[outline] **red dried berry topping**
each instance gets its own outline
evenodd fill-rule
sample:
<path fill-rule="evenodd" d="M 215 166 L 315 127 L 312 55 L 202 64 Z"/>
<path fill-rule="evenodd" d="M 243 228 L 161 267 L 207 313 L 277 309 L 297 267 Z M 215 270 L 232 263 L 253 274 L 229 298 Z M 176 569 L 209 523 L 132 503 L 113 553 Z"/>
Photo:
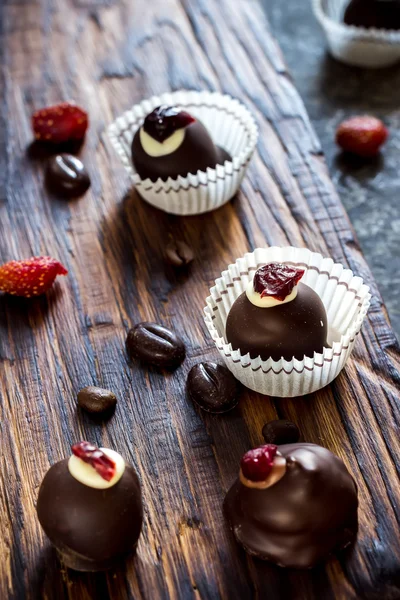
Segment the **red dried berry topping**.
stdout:
<path fill-rule="evenodd" d="M 114 477 L 116 471 L 116 463 L 101 450 L 95 446 L 86 441 L 79 442 L 71 447 L 73 454 L 85 462 L 91 465 L 104 480 L 109 481 Z"/>
<path fill-rule="evenodd" d="M 261 294 L 261 298 L 269 296 L 281 301 L 285 300 L 286 297 L 290 295 L 292 291 L 304 274 L 304 270 L 278 263 L 270 263 L 258 269 L 255 274 L 253 282 L 254 291 Z"/>
<path fill-rule="evenodd" d="M 32 118 L 32 127 L 36 140 L 58 144 L 72 140 L 82 140 L 88 127 L 88 116 L 86 112 L 78 106 L 65 102 L 57 105 L 44 108 L 33 113 Z"/>
<path fill-rule="evenodd" d="M 247 479 L 255 482 L 264 481 L 272 470 L 274 458 L 277 451 L 277 445 L 268 444 L 248 451 L 243 457 L 241 461 L 241 469 L 243 476 Z"/>
<path fill-rule="evenodd" d="M 362 157 L 370 157 L 374 156 L 378 153 L 379 149 L 388 137 L 388 131 L 383 122 L 375 117 L 367 116 L 356 116 L 341 123 L 336 132 L 336 142 L 344 151 L 352 153 Z"/>
<path fill-rule="evenodd" d="M 59 275 L 67 275 L 68 272 L 60 262 L 50 257 L 47 256 L 43 257 L 33 257 L 27 260 L 15 261 L 11 261 L 0 266 L 0 291 L 13 295 L 27 297 L 38 296 L 44 293 L 53 285 L 55 278 Z"/>
<path fill-rule="evenodd" d="M 161 143 L 171 136 L 176 130 L 186 127 L 196 120 L 189 114 L 174 107 L 161 106 L 156 108 L 146 117 L 143 125 L 144 131 L 157 141 Z"/>

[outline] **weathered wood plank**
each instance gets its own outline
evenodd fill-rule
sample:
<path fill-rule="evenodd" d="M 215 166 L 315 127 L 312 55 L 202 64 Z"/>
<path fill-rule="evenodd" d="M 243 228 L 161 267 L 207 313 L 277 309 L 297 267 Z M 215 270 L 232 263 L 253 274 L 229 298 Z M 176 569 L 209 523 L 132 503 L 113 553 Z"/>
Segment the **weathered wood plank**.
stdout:
<path fill-rule="evenodd" d="M 204 598 L 329 599 L 333 598 L 400 598 L 399 488 L 399 350 L 377 290 L 346 215 L 329 179 L 318 143 L 258 3 L 197 0 L 35 2 L 10 0 L 0 5 L 0 120 L 0 260 L 46 253 L 58 257 L 71 272 L 47 297 L 29 302 L 0 297 L 0 396 L 1 475 L 0 597 L 62 599 L 116 598 L 129 599 Z M 247 250 L 265 244 L 308 246 L 350 266 L 371 284 L 374 303 L 348 368 L 328 389 L 300 400 L 270 399 L 245 391 L 239 408 L 223 417 L 199 414 L 185 398 L 186 373 L 201 357 L 217 357 L 201 317 L 207 290 L 225 266 Z M 305 439 L 323 444 L 343 457 L 359 483 L 361 504 L 359 539 L 354 551 L 309 573 L 288 572 L 249 558 L 233 541 L 220 513 L 223 495 L 235 476 L 242 452 L 261 441 L 262 424 L 278 415 L 298 422 Z M 129 180 L 103 134 L 106 124 L 137 101 L 152 94 L 179 88 L 222 90 L 240 98 L 252 109 L 260 127 L 260 145 L 237 199 L 213 214 L 183 219 L 160 213 L 129 192 Z M 34 506 L 41 479 L 50 464 L 68 454 L 71 442 L 83 437 L 118 449 L 134 463 L 142 482 L 146 509 L 144 529 L 136 558 L 114 572 L 94 576 L 61 571 L 54 553 L 38 525 Z M 29 116 L 34 108 L 71 97 L 90 110 L 91 128 L 80 154 L 91 171 L 93 186 L 81 201 L 66 203 L 50 196 L 43 187 L 43 163 L 25 150 L 31 139 Z M 127 363 L 123 344 L 129 325 L 145 318 L 171 324 L 188 344 L 188 359 L 176 373 L 165 375 Z M 115 415 L 107 422 L 97 422 L 75 409 L 76 391 L 93 383 L 114 389 L 120 399 Z M 188 275 L 176 274 L 162 262 L 163 248 L 170 233 L 191 242 L 198 256 Z"/>

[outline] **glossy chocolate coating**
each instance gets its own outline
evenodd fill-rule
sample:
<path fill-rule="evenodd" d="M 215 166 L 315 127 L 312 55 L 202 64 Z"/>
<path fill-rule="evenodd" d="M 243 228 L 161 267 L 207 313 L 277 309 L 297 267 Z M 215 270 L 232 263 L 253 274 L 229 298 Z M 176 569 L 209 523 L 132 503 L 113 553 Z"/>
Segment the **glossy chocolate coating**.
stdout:
<path fill-rule="evenodd" d="M 108 569 L 113 566 L 126 555 L 135 550 L 142 526 L 143 513 L 140 484 L 134 469 L 127 464 L 121 479 L 112 487 L 101 490 L 92 488 L 77 481 L 68 471 L 68 458 L 52 466 L 45 476 L 40 488 L 37 504 L 37 512 L 40 523 L 47 535 L 58 550 L 67 566 L 76 570 L 93 571 Z"/>
<path fill-rule="evenodd" d="M 275 485 L 263 490 L 246 487 L 238 478 L 228 492 L 224 504 L 224 511 L 237 540 L 249 553 L 284 567 L 301 568 L 310 568 L 319 562 L 324 560 L 334 551 L 343 548 L 355 540 L 358 528 L 357 513 L 358 502 L 356 484 L 342 461 L 328 450 L 314 444 L 300 443 L 279 446 L 278 450 L 287 462 L 286 474 Z"/>
<path fill-rule="evenodd" d="M 62 154 L 52 157 L 48 162 L 46 174 L 46 185 L 51 191 L 61 196 L 72 197 L 76 197 L 85 193 L 90 185 L 90 178 L 83 163 L 77 158 L 70 154 Z"/>
<path fill-rule="evenodd" d="M 185 357 L 186 352 L 184 342 L 171 330 L 159 324 L 150 322 L 143 322 L 138 324 L 128 332 L 126 343 L 127 352 L 131 358 L 136 358 L 144 362 L 159 368 L 175 368 L 181 364 Z"/>
<path fill-rule="evenodd" d="M 280 420 L 274 420 L 267 423 L 263 426 L 262 434 L 266 443 L 277 445 L 294 443 L 298 442 L 300 435 L 299 430 L 295 423 L 284 419 Z"/>
<path fill-rule="evenodd" d="M 89 386 L 79 391 L 77 398 L 79 406 L 88 412 L 93 413 L 99 413 L 112 410 L 115 406 L 117 402 L 117 399 L 115 395 L 112 391 L 95 386 Z"/>
<path fill-rule="evenodd" d="M 238 402 L 238 382 L 226 366 L 212 362 L 204 362 L 193 366 L 189 373 L 187 383 L 187 389 L 189 397 L 205 411 L 215 413 L 221 413 L 226 412 L 234 408 Z"/>
<path fill-rule="evenodd" d="M 344 16 L 344 22 L 348 25 L 352 25 L 360 27 L 393 30 L 400 30 L 400 0 L 352 0 L 346 9 Z"/>
<path fill-rule="evenodd" d="M 226 329 L 226 340 L 231 343 L 234 350 L 240 349 L 242 356 L 249 352 L 252 359 L 260 355 L 263 360 L 271 358 L 276 361 L 282 357 L 289 361 L 294 357 L 300 360 L 305 356 L 313 357 L 314 352 L 321 353 L 327 344 L 327 318 L 324 306 L 317 293 L 308 286 L 299 282 L 297 296 L 293 301 L 269 308 L 261 308 L 254 305 L 249 301 L 245 293 L 241 294 L 233 304 L 227 318 Z"/>
<path fill-rule="evenodd" d="M 215 145 L 203 124 L 196 120 L 185 128 L 184 140 L 177 150 L 167 155 L 158 157 L 152 157 L 145 152 L 140 141 L 140 129 L 135 134 L 132 144 L 132 155 L 133 163 L 139 175 L 143 179 L 148 178 L 155 182 L 160 177 L 164 182 L 170 177 L 175 179 L 180 175 L 185 176 L 190 173 L 196 174 L 198 170 L 205 171 L 209 168 L 214 168 L 218 164 L 223 165 L 226 160 L 231 160 L 230 155 L 224 150 Z"/>

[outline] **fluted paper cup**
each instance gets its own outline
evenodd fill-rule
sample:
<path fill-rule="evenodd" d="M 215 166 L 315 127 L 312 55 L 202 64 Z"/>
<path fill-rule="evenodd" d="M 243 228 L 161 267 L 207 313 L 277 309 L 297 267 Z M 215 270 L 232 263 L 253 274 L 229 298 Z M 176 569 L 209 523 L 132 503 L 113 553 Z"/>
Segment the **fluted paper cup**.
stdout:
<path fill-rule="evenodd" d="M 206 301 L 205 314 L 205 321 L 212 338 L 227 366 L 238 380 L 247 387 L 262 394 L 280 397 L 291 397 L 300 396 L 314 392 L 332 382 L 344 367 L 350 355 L 370 304 L 369 288 L 360 277 L 354 275 L 352 271 L 333 261 L 307 249 L 291 247 L 259 248 L 239 259 L 228 267 L 215 282 Z M 314 357 L 305 357 L 301 360 L 263 360 L 259 357 L 250 360 L 249 354 L 242 355 L 240 350 L 234 350 L 225 337 L 225 328 L 228 314 L 235 300 L 246 288 L 258 268 L 270 262 L 278 262 L 305 269 L 305 273 L 301 281 L 311 287 L 320 297 L 326 309 L 328 322 L 328 342 L 331 347 L 324 348 L 323 353 L 314 353 Z"/>
<path fill-rule="evenodd" d="M 233 198 L 238 190 L 256 146 L 258 137 L 258 130 L 252 114 L 237 100 L 229 96 L 210 92 L 178 91 L 150 98 L 133 107 L 115 120 L 108 128 L 108 134 L 111 142 L 126 168 L 140 196 L 150 204 L 169 213 L 181 215 L 190 215 L 204 213 L 218 208 Z M 233 159 L 215 168 L 164 181 L 160 179 L 153 183 L 149 178 L 144 180 L 138 175 L 132 162 L 131 145 L 135 133 L 142 124 L 147 114 L 160 105 L 176 106 L 187 111 L 204 124 L 215 143 L 225 149 Z"/>
<path fill-rule="evenodd" d="M 312 0 L 315 15 L 325 32 L 330 51 L 335 58 L 351 65 L 370 68 L 377 68 L 389 66 L 400 60 L 400 31 L 358 27 L 346 25 L 343 20 L 345 10 L 350 0 Z"/>

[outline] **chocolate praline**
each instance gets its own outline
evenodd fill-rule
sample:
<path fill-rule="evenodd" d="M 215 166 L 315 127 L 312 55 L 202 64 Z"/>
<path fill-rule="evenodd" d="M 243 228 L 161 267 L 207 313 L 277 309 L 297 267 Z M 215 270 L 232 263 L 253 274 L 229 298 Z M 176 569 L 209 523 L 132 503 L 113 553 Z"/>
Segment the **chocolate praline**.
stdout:
<path fill-rule="evenodd" d="M 276 361 L 282 358 L 290 360 L 294 357 L 299 360 L 303 360 L 304 356 L 313 357 L 314 352 L 321 353 L 327 344 L 327 318 L 325 308 L 318 294 L 308 286 L 300 282 L 296 298 L 290 302 L 267 308 L 256 306 L 249 301 L 245 292 L 238 297 L 232 306 L 226 322 L 226 338 L 234 350 L 240 350 L 242 355 L 249 353 L 251 359 L 260 356 L 263 361 L 271 358 Z"/>
<path fill-rule="evenodd" d="M 342 461 L 330 451 L 317 445 L 304 443 L 279 446 L 278 451 L 286 460 L 286 471 L 283 477 L 275 484 L 265 489 L 257 489 L 248 487 L 238 479 L 228 491 L 224 504 L 224 511 L 235 537 L 248 553 L 275 563 L 280 566 L 305 569 L 313 567 L 319 562 L 325 560 L 334 551 L 344 548 L 355 540 L 358 528 L 357 514 L 358 504 L 356 484 Z"/>
<path fill-rule="evenodd" d="M 143 513 L 140 484 L 134 469 L 126 463 L 123 475 L 117 483 L 107 489 L 96 489 L 81 483 L 72 476 L 68 468 L 68 458 L 52 466 L 45 476 L 40 488 L 37 504 L 37 512 L 40 523 L 49 538 L 61 555 L 66 566 L 79 571 L 97 571 L 111 568 L 127 555 L 135 551 L 142 525 Z"/>
<path fill-rule="evenodd" d="M 159 107 L 146 117 L 143 126 L 136 131 L 132 144 L 132 160 L 137 172 L 142 179 L 149 179 L 154 182 L 160 178 L 165 181 L 170 177 L 174 180 L 180 175 L 185 177 L 189 174 L 195 174 L 199 171 L 205 171 L 209 168 L 214 168 L 219 164 L 223 165 L 225 161 L 231 160 L 230 155 L 223 149 L 215 145 L 210 135 L 204 125 L 187 113 L 170 107 Z M 173 147 L 173 151 L 162 155 L 153 156 L 148 153 L 149 148 L 143 146 L 141 135 L 142 129 L 152 141 L 146 139 L 162 151 L 163 146 L 167 147 L 168 141 L 178 131 L 184 132 L 177 148 Z"/>

